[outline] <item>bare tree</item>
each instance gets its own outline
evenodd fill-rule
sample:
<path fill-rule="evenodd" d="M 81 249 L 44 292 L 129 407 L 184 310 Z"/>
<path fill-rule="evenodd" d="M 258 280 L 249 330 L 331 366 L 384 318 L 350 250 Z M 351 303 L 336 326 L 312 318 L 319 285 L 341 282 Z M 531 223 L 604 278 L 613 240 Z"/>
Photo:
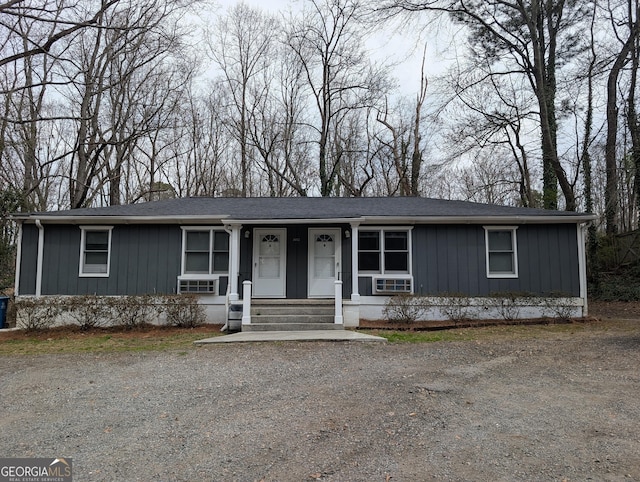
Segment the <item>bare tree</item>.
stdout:
<path fill-rule="evenodd" d="M 256 97 L 252 98 L 252 84 L 261 73 L 268 67 L 276 35 L 278 31 L 276 21 L 259 10 L 240 2 L 230 10 L 226 16 L 220 19 L 216 26 L 215 31 L 209 43 L 213 58 L 222 72 L 223 82 L 230 94 L 231 103 L 227 106 L 230 112 L 228 125 L 231 133 L 238 143 L 240 153 L 239 157 L 241 176 L 241 187 L 242 197 L 251 194 L 250 176 L 251 162 L 249 137 L 250 133 L 249 122 Z"/>
<path fill-rule="evenodd" d="M 272 53 L 272 61 L 268 67 L 264 69 L 252 88 L 253 103 L 250 110 L 249 134 L 251 146 L 255 149 L 257 166 L 263 173 L 266 193 L 271 196 L 307 195 L 312 175 L 310 171 L 309 150 L 305 129 L 301 119 L 305 107 L 301 81 L 302 70 L 299 62 L 286 47 L 280 45 Z"/>
<path fill-rule="evenodd" d="M 479 157 L 474 160 L 471 166 L 452 168 L 456 180 L 455 185 L 462 199 L 484 203 L 504 205 L 512 205 L 521 203 L 521 195 L 518 182 L 516 181 L 518 174 L 514 165 L 509 161 L 509 157 L 502 155 L 506 146 L 496 146 L 496 149 L 487 149 L 479 153 Z"/>
<path fill-rule="evenodd" d="M 99 197 L 101 203 L 115 204 L 131 200 L 128 181 L 135 150 L 149 127 L 159 128 L 150 116 L 141 117 L 143 96 L 152 90 L 144 87 L 154 81 L 156 99 L 147 99 L 148 110 L 156 113 L 167 110 L 171 95 L 161 95 L 157 80 L 160 76 L 165 84 L 172 83 L 165 91 L 170 93 L 178 91 L 179 81 L 170 71 L 171 58 L 186 57 L 180 50 L 183 33 L 176 24 L 182 12 L 193 5 L 180 0 L 135 2 L 131 0 L 60 2 L 10 2 L 0 6 L 0 37 L 5 55 L 0 62 L 1 79 L 16 79 L 2 84 L 6 108 L 2 122 L 6 134 L 2 140 L 11 140 L 13 172 L 19 171 L 21 188 L 30 198 L 34 207 L 78 207 L 91 204 Z M 0 163 L 8 162 L 8 150 L 2 149 Z M 61 187 L 60 176 L 67 178 L 66 188 Z M 61 204 L 60 195 L 68 199 Z M 184 69 L 171 71 L 185 73 Z"/>
<path fill-rule="evenodd" d="M 514 173 L 513 184 L 519 186 L 519 206 L 536 207 L 539 203 L 539 196 L 532 179 L 531 159 L 536 157 L 531 148 L 528 133 L 536 127 L 537 112 L 531 110 L 531 96 L 518 77 L 489 77 L 488 82 L 478 81 L 486 76 L 474 66 L 470 72 L 457 71 L 452 73 L 449 83 L 454 93 L 456 102 L 451 102 L 444 113 L 450 118 L 448 131 L 446 135 L 447 145 L 453 146 L 448 150 L 446 157 L 451 164 L 461 159 L 472 160 L 483 157 L 482 151 L 486 150 L 503 159 L 510 159 L 515 168 L 509 172 Z"/>
<path fill-rule="evenodd" d="M 340 169 L 341 155 L 338 131 L 349 110 L 365 108 L 373 104 L 382 89 L 386 87 L 383 73 L 372 66 L 362 48 L 362 34 L 360 18 L 361 5 L 358 0 L 311 0 L 309 9 L 304 11 L 301 18 L 291 23 L 288 28 L 287 43 L 302 64 L 306 83 L 311 93 L 317 120 L 313 125 L 317 135 L 319 188 L 321 196 L 328 196 L 335 193 Z"/>
<path fill-rule="evenodd" d="M 0 60 L 0 67 L 13 62 L 30 57 L 49 54 L 56 43 L 73 35 L 84 29 L 92 27 L 99 27 L 100 18 L 121 0 L 108 0 L 86 5 L 89 7 L 83 17 L 77 17 L 77 2 L 64 0 L 60 1 L 48 0 L 28 4 L 22 0 L 9 0 L 0 5 L 0 45 L 4 53 Z M 36 34 L 25 37 L 22 25 L 24 21 L 33 23 Z M 5 48 L 13 44 L 16 38 L 21 38 L 27 41 L 21 46 L 11 52 Z"/>
<path fill-rule="evenodd" d="M 179 56 L 180 38 L 183 33 L 176 26 L 176 14 L 183 8 L 180 3 L 149 0 L 145 3 L 120 3 L 117 9 L 102 16 L 99 21 L 102 28 L 91 30 L 80 37 L 75 49 L 76 54 L 75 69 L 66 69 L 72 87 L 66 95 L 70 102 L 77 105 L 76 116 L 77 134 L 70 162 L 69 195 L 71 208 L 89 204 L 104 184 L 109 186 L 108 203 L 117 204 L 121 202 L 122 165 L 130 159 L 140 138 L 152 129 L 159 129 L 158 120 L 163 109 L 170 108 L 171 91 L 178 89 L 182 81 L 179 76 L 168 73 L 167 66 L 173 57 Z M 159 89 L 160 82 L 170 82 L 170 86 Z"/>
<path fill-rule="evenodd" d="M 607 78 L 607 107 L 606 111 L 607 125 L 607 133 L 605 153 L 606 171 L 605 208 L 606 230 L 607 234 L 612 234 L 618 232 L 619 199 L 618 184 L 619 178 L 617 170 L 618 161 L 616 153 L 618 129 L 618 80 L 622 70 L 631 60 L 631 54 L 634 50 L 640 31 L 639 15 L 640 9 L 635 0 L 628 0 L 628 34 L 622 41 L 621 47 L 614 59 Z M 610 10 L 612 24 L 615 30 L 614 14 Z"/>
<path fill-rule="evenodd" d="M 577 25 L 585 15 L 585 5 L 580 2 L 567 2 L 563 0 L 517 0 L 513 2 L 502 0 L 448 2 L 439 0 L 388 0 L 378 10 L 391 13 L 406 12 L 419 12 L 446 13 L 469 29 L 473 55 L 483 65 L 495 65 L 488 76 L 521 74 L 527 79 L 535 96 L 538 110 L 543 170 L 543 196 L 545 208 L 557 209 L 557 187 L 559 183 L 567 210 L 576 210 L 576 198 L 572 183 L 564 168 L 558 155 L 557 142 L 556 95 L 557 89 L 556 70 L 563 59 L 572 57 L 580 47 L 580 29 Z"/>
<path fill-rule="evenodd" d="M 384 111 L 378 114 L 376 120 L 387 128 L 391 136 L 390 141 L 385 143 L 390 152 L 398 179 L 399 191 L 399 196 L 419 196 L 421 167 L 423 160 L 423 147 L 421 143 L 421 136 L 422 110 L 426 98 L 428 82 L 425 72 L 426 49 L 423 55 L 420 79 L 420 89 L 416 96 L 414 111 L 412 116 L 401 117 L 399 126 L 392 125 L 387 105 Z M 410 124 L 401 124 L 411 118 Z"/>

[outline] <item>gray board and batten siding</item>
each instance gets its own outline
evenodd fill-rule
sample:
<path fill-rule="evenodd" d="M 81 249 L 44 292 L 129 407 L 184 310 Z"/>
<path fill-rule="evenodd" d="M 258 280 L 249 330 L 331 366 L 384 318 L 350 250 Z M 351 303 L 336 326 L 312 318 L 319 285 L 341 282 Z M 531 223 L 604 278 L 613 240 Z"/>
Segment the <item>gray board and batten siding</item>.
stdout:
<path fill-rule="evenodd" d="M 438 296 L 458 294 L 474 297 L 497 295 L 547 295 L 580 296 L 580 288 L 576 226 L 572 224 L 556 225 L 520 225 L 517 230 L 517 245 L 519 273 L 517 278 L 488 278 L 486 270 L 486 253 L 484 228 L 479 225 L 422 225 L 414 227 L 412 237 L 414 293 L 427 296 Z M 359 275 L 359 293 L 364 296 L 372 296 L 372 277 Z"/>
<path fill-rule="evenodd" d="M 484 230 L 481 225 L 428 224 L 414 226 L 412 233 L 412 270 L 415 292 L 422 295 L 464 294 L 470 296 L 484 296 L 500 293 L 518 293 L 580 295 L 576 224 L 522 224 L 517 229 L 519 277 L 514 279 L 488 279 L 486 273 L 486 255 Z M 113 224 L 110 276 L 102 278 L 82 277 L 78 276 L 81 233 L 79 225 L 45 224 L 45 241 L 42 276 L 42 295 L 75 295 L 80 294 L 127 295 L 175 293 L 181 260 L 181 226 L 176 224 Z M 287 298 L 305 298 L 307 291 L 307 266 L 308 225 L 288 225 L 287 230 Z M 23 223 L 19 294 L 35 295 L 38 230 L 34 224 Z M 351 239 L 342 236 L 343 296 L 349 298 L 351 290 Z M 252 239 L 242 236 L 241 243 L 240 283 L 251 276 L 252 254 Z M 372 295 L 371 276 L 359 277 L 360 295 Z M 219 293 L 225 294 L 227 278 L 222 276 Z M 349 225 L 341 225 L 343 234 Z M 243 229 L 251 231 L 251 225 Z"/>
<path fill-rule="evenodd" d="M 413 228 L 413 265 L 414 289 L 417 294 L 433 296 L 458 293 L 470 296 L 487 296 L 497 294 L 522 294 L 580 296 L 579 257 L 575 224 L 523 224 L 517 230 L 518 278 L 487 278 L 485 234 L 482 225 L 421 225 Z M 370 293 L 370 285 L 368 291 L 359 293 L 365 295 Z"/>
<path fill-rule="evenodd" d="M 177 278 L 180 273 L 181 255 L 181 228 L 176 225 L 115 225 L 112 233 L 110 271 L 109 277 L 79 277 L 81 230 L 77 225 L 48 224 L 44 226 L 45 235 L 42 276 L 42 295 L 82 295 L 86 294 L 113 295 L 167 294 L 176 292 Z M 24 295 L 35 294 L 35 285 L 38 230 L 34 224 L 23 224 L 23 245 L 19 294 Z"/>
<path fill-rule="evenodd" d="M 115 224 L 112 231 L 110 269 L 109 277 L 79 277 L 81 229 L 78 225 L 48 224 L 44 226 L 45 234 L 42 277 L 42 295 L 79 295 L 92 294 L 112 296 L 116 295 L 169 294 L 176 292 L 177 280 L 181 270 L 182 242 L 181 225 L 163 224 Z M 307 298 L 308 262 L 308 230 L 311 225 L 287 225 L 287 298 Z M 35 225 L 24 223 L 22 229 L 22 254 L 19 293 L 25 295 L 35 295 L 38 230 Z M 251 279 L 253 258 L 252 237 L 246 238 L 241 236 L 239 282 Z M 351 295 L 351 239 L 342 239 L 342 265 L 346 269 L 339 274 L 343 282 L 343 294 L 345 298 Z M 228 276 L 220 276 L 219 295 L 227 291 Z M 254 226 L 246 226 L 242 231 L 252 233 Z M 349 225 L 343 225 L 342 233 Z"/>

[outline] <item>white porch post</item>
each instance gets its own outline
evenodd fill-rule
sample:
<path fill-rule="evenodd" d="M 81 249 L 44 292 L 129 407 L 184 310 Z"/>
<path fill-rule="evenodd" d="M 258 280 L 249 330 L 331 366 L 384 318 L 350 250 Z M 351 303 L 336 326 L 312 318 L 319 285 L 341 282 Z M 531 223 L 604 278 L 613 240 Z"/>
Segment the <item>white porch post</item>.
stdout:
<path fill-rule="evenodd" d="M 334 282 L 335 286 L 335 312 L 334 323 L 342 325 L 343 323 L 342 295 L 342 286 L 343 284 L 341 280 L 337 280 Z"/>
<path fill-rule="evenodd" d="M 14 291 L 14 295 L 17 297 L 20 293 L 19 289 L 20 281 L 20 274 L 22 254 L 22 250 L 23 222 L 19 222 L 18 225 L 17 244 L 16 259 L 15 272 Z"/>
<path fill-rule="evenodd" d="M 588 314 L 587 288 L 586 259 L 586 232 L 588 228 L 588 224 L 577 224 L 577 231 L 578 257 L 579 277 L 580 297 L 583 302 L 582 315 L 585 318 Z"/>
<path fill-rule="evenodd" d="M 35 222 L 37 227 L 39 231 L 38 240 L 37 258 L 36 271 L 36 277 L 35 296 L 40 298 L 42 289 L 43 262 L 44 250 L 44 227 L 41 222 L 40 219 L 36 219 Z"/>
<path fill-rule="evenodd" d="M 358 255 L 358 245 L 359 223 L 351 223 L 351 270 L 352 288 L 351 301 L 358 302 L 360 301 L 358 272 L 359 272 Z"/>
<path fill-rule="evenodd" d="M 239 300 L 239 289 L 238 284 L 240 255 L 240 242 L 242 225 L 238 224 L 229 225 L 230 229 L 230 256 L 229 279 L 229 300 L 233 302 Z"/>
<path fill-rule="evenodd" d="M 251 325 L 251 307 L 252 283 L 248 280 L 243 281 L 243 306 L 242 325 Z"/>

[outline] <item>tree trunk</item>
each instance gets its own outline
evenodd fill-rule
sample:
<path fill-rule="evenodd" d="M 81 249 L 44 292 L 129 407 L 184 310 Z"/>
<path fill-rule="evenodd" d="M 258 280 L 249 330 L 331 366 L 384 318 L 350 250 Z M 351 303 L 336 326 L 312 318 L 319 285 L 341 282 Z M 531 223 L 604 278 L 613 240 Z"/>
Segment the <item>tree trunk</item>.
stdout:
<path fill-rule="evenodd" d="M 628 100 L 627 122 L 632 142 L 631 154 L 632 158 L 632 164 L 635 173 L 633 185 L 633 191 L 632 195 L 635 199 L 635 205 L 633 211 L 635 211 L 636 221 L 640 215 L 640 128 L 635 101 L 635 96 L 639 64 L 638 51 L 638 40 L 637 35 L 631 50 L 631 76 Z M 633 34 L 633 25 L 631 21 L 631 30 Z M 640 225 L 640 221 L 637 221 L 636 227 Z"/>
<path fill-rule="evenodd" d="M 618 230 L 618 218 L 619 214 L 616 146 L 617 138 L 618 120 L 617 97 L 618 90 L 617 85 L 619 75 L 623 67 L 627 64 L 629 55 L 636 41 L 637 29 L 637 22 L 635 27 L 619 53 L 609 73 L 607 81 L 607 106 L 606 110 L 607 128 L 607 135 L 605 149 L 606 183 L 605 192 L 605 212 L 606 234 L 615 234 Z"/>

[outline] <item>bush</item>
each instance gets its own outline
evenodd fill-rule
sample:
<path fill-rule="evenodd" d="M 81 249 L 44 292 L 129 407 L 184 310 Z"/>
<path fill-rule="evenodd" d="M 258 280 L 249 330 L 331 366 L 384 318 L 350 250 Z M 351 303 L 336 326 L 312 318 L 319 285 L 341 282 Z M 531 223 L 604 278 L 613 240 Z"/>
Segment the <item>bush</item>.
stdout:
<path fill-rule="evenodd" d="M 160 309 L 154 296 L 148 295 L 141 295 L 139 296 L 124 296 L 111 298 L 109 303 L 112 317 L 115 325 L 121 326 L 127 329 L 138 327 L 153 322 L 155 318 L 159 313 Z"/>
<path fill-rule="evenodd" d="M 163 306 L 166 316 L 167 324 L 178 327 L 185 327 L 189 328 L 198 326 L 206 322 L 204 307 L 198 303 L 198 299 L 195 295 L 183 294 L 177 295 L 169 295 L 164 297 L 163 302 Z"/>
<path fill-rule="evenodd" d="M 483 308 L 488 310 L 493 309 L 497 310 L 503 320 L 508 321 L 514 321 L 520 318 L 520 307 L 515 296 L 501 295 L 491 295 L 490 297 L 483 300 Z"/>
<path fill-rule="evenodd" d="M 543 316 L 549 317 L 563 321 L 569 321 L 572 319 L 573 311 L 573 305 L 564 303 L 565 297 L 561 294 L 552 293 L 550 296 L 540 298 L 540 303 L 543 309 L 542 310 Z"/>
<path fill-rule="evenodd" d="M 399 294 L 390 297 L 386 302 L 383 311 L 383 315 L 388 321 L 399 322 L 410 324 L 426 316 L 431 305 L 425 297 L 409 294 Z"/>
<path fill-rule="evenodd" d="M 505 292 L 497 292 L 491 293 L 485 301 L 484 305 L 486 309 L 495 308 L 499 313 L 503 320 L 508 321 L 515 321 L 520 319 L 521 309 L 523 305 L 539 305 L 539 299 L 531 293 L 527 292 L 515 292 L 507 291 Z"/>
<path fill-rule="evenodd" d="M 108 298 L 95 295 L 82 295 L 65 298 L 63 302 L 64 307 L 69 317 L 77 322 L 81 329 L 86 330 L 97 327 L 103 327 L 112 325 L 114 320 L 112 316 L 111 303 Z"/>
<path fill-rule="evenodd" d="M 58 299 L 52 298 L 31 298 L 27 299 L 21 299 L 17 301 L 15 306 L 16 310 L 16 319 L 18 325 L 28 331 L 32 331 L 50 328 L 55 323 L 56 319 L 62 311 L 62 304 Z"/>
<path fill-rule="evenodd" d="M 477 318 L 477 314 L 471 305 L 471 298 L 468 296 L 460 294 L 450 294 L 441 298 L 443 306 L 442 305 L 441 310 L 449 320 L 456 324 L 476 319 Z"/>
<path fill-rule="evenodd" d="M 597 291 L 593 293 L 594 299 L 607 302 L 616 301 L 630 302 L 631 301 L 640 301 L 640 284 L 631 284 L 616 282 L 608 282 L 606 283 L 601 283 Z"/>
<path fill-rule="evenodd" d="M 633 264 L 622 267 L 612 272 L 601 272 L 593 276 L 589 288 L 589 295 L 594 299 L 605 301 L 640 301 L 640 261 Z"/>

